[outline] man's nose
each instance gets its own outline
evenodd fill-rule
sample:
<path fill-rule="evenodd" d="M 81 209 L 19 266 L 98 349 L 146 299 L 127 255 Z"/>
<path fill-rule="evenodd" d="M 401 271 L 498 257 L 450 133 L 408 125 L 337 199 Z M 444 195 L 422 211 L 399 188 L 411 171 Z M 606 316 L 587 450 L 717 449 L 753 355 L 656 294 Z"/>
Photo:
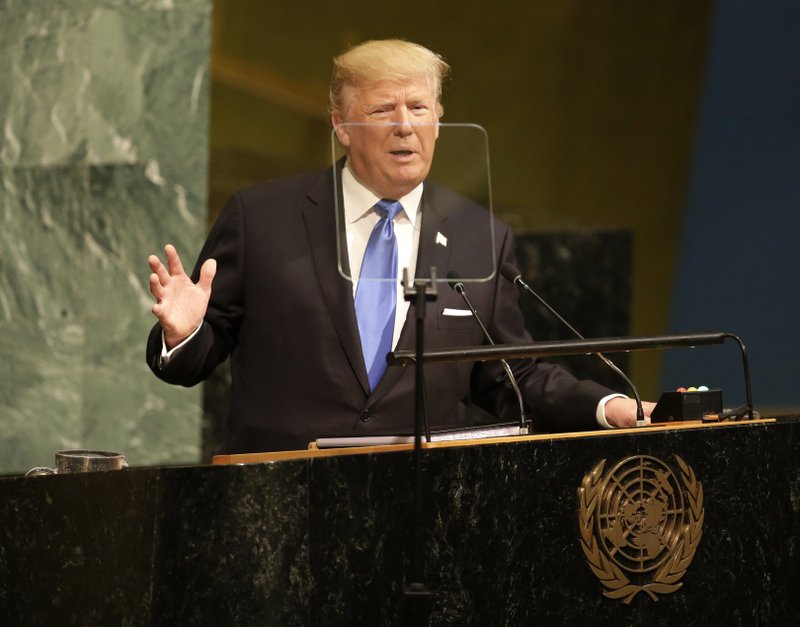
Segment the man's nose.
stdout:
<path fill-rule="evenodd" d="M 395 135 L 404 136 L 410 135 L 413 131 L 410 121 L 410 117 L 408 109 L 404 106 L 396 107 L 394 111 L 393 122 L 395 124 L 394 131 Z"/>

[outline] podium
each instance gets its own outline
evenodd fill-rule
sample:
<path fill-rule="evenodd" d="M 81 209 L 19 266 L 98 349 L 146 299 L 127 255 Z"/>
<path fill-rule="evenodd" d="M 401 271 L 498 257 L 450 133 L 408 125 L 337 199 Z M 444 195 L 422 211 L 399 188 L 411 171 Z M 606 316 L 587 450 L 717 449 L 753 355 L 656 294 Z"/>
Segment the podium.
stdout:
<path fill-rule="evenodd" d="M 430 625 L 676 625 L 800 624 L 800 417 L 722 424 L 666 424 L 647 428 L 429 445 L 424 454 L 424 573 L 433 595 Z M 393 625 L 402 623 L 403 587 L 409 559 L 412 481 L 410 447 L 366 450 L 304 451 L 218 458 L 214 466 L 142 468 L 103 473 L 0 479 L 0 624 L 163 625 Z"/>

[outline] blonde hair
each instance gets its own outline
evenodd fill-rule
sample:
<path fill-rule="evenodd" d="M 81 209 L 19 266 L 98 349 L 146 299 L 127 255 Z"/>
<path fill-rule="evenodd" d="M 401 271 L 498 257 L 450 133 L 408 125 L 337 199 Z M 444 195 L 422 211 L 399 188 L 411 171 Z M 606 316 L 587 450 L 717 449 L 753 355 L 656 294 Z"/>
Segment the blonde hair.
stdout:
<path fill-rule="evenodd" d="M 329 97 L 330 112 L 343 112 L 345 88 L 368 85 L 377 81 L 389 79 L 402 81 L 425 77 L 430 81 L 437 104 L 437 115 L 441 116 L 443 112 L 441 104 L 442 82 L 451 69 L 440 55 L 420 45 L 399 39 L 366 41 L 353 47 L 334 58 Z"/>

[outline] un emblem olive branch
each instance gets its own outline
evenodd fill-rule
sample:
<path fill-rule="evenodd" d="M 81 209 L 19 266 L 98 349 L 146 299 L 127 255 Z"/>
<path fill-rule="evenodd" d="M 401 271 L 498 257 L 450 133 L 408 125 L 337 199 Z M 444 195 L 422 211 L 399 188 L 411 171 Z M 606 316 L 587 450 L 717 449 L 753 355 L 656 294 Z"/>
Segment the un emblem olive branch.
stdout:
<path fill-rule="evenodd" d="M 701 538 L 704 517 L 702 484 L 698 481 L 692 469 L 676 454 L 675 459 L 680 470 L 680 487 L 676 484 L 668 467 L 659 460 L 642 456 L 627 458 L 604 476 L 606 460 L 602 460 L 585 476 L 579 489 L 579 529 L 581 546 L 590 568 L 606 589 L 603 593 L 607 598 L 620 599 L 628 605 L 639 592 L 644 592 L 656 602 L 660 595 L 674 592 L 684 585 L 680 581 L 693 559 Z M 655 501 L 655 517 L 660 524 L 656 533 L 648 527 L 650 536 L 655 535 L 658 542 L 656 556 L 663 550 L 667 551 L 667 557 L 656 560 L 657 567 L 651 580 L 643 585 L 632 582 L 624 570 L 641 573 L 649 569 L 620 566 L 619 561 L 603 542 L 599 523 L 601 502 L 604 498 L 618 508 L 625 502 L 630 519 L 645 525 L 647 506 Z M 622 481 L 613 473 L 634 463 L 633 471 L 638 471 L 640 477 L 649 471 L 656 478 L 649 481 L 655 484 L 657 495 L 662 501 L 654 500 L 651 493 L 645 501 L 638 493 L 635 499 L 626 494 L 627 500 L 621 500 L 618 493 L 624 490 Z M 686 504 L 680 511 L 668 510 L 680 523 L 672 533 L 663 521 L 667 496 Z M 625 538 L 617 528 L 614 539 L 618 550 L 625 542 Z M 618 523 L 621 512 L 617 511 L 608 517 Z M 660 465 L 664 470 L 650 468 L 651 463 Z M 679 496 L 672 493 L 681 487 Z M 604 532 L 611 537 L 608 529 Z M 636 512 L 631 513 L 631 505 Z"/>

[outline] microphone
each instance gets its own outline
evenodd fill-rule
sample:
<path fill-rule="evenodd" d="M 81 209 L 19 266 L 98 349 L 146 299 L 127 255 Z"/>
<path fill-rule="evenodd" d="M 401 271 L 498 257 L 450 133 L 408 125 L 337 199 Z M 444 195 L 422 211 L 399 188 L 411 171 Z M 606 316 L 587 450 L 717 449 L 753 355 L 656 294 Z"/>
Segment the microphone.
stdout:
<path fill-rule="evenodd" d="M 495 343 L 466 294 L 466 290 L 459 274 L 451 270 L 447 275 L 447 279 L 455 282 L 451 284 L 452 289 L 458 293 L 462 298 L 480 327 L 487 341 L 494 347 Z M 520 425 L 519 429 L 520 435 L 526 435 L 529 433 L 525 416 L 524 403 L 522 395 L 515 377 L 508 363 L 505 359 L 500 359 L 506 374 L 518 400 L 520 417 Z"/>
<path fill-rule="evenodd" d="M 571 331 L 576 336 L 580 339 L 587 339 L 580 333 L 557 312 L 522 279 L 522 273 L 513 265 L 509 263 L 503 263 L 500 268 L 500 272 L 505 279 L 512 283 L 521 287 L 530 294 L 554 316 L 559 321 Z M 637 426 L 644 426 L 645 422 L 643 406 L 638 390 L 628 376 L 603 354 L 598 352 L 597 356 L 601 358 L 612 370 L 620 376 L 634 393 L 637 409 Z"/>

